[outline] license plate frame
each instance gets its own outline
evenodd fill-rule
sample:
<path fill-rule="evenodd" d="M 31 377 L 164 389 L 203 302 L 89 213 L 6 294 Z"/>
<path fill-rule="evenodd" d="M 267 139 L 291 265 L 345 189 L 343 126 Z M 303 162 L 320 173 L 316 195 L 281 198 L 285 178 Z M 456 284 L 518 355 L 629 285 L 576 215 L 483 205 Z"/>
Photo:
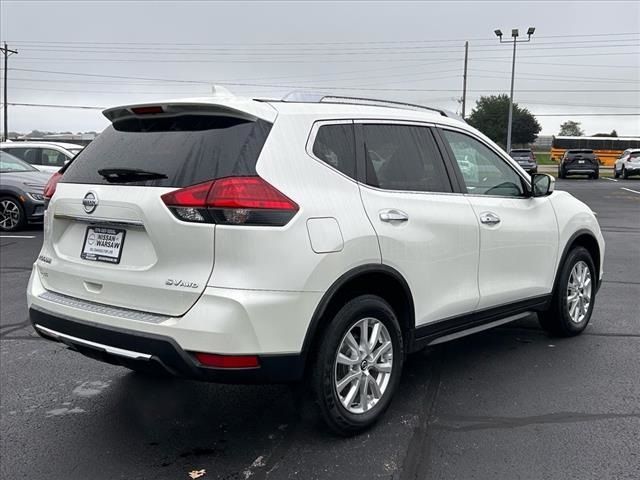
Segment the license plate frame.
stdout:
<path fill-rule="evenodd" d="M 89 225 L 86 229 L 80 255 L 82 259 L 90 261 L 102 262 L 116 265 L 119 264 L 122 256 L 123 247 L 126 235 L 126 229 Z M 97 241 L 109 242 L 109 245 L 97 245 Z M 103 235 L 103 238 L 98 238 L 98 235 Z M 119 243 L 114 248 L 113 243 Z"/>

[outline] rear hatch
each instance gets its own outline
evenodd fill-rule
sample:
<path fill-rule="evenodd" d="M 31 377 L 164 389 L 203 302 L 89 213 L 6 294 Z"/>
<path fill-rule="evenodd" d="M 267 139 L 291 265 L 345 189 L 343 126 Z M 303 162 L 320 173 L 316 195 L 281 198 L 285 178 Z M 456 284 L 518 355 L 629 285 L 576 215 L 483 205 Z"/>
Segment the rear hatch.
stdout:
<path fill-rule="evenodd" d="M 256 174 L 256 163 L 271 126 L 270 122 L 245 112 L 202 105 L 165 105 L 161 107 L 129 107 L 107 111 L 114 122 L 77 156 L 64 172 L 48 208 L 48 219 L 45 234 L 45 250 L 52 260 L 48 263 L 38 262 L 44 288 L 61 294 L 109 305 L 173 316 L 182 315 L 193 305 L 205 289 L 214 264 L 215 224 L 180 221 L 160 196 L 178 189 L 220 178 Z"/>
<path fill-rule="evenodd" d="M 592 151 L 576 151 L 574 152 L 569 152 L 567 156 L 566 163 L 567 167 L 592 167 L 599 164 L 595 155 Z"/>

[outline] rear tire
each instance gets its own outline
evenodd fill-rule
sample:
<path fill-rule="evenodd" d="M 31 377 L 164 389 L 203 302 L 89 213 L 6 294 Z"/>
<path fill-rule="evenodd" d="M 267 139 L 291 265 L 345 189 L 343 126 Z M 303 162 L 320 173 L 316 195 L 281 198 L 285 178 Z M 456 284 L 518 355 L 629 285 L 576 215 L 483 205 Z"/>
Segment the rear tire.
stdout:
<path fill-rule="evenodd" d="M 339 310 L 322 335 L 312 372 L 312 381 L 317 403 L 324 421 L 334 432 L 344 436 L 356 434 L 372 426 L 382 415 L 389 405 L 399 383 L 404 356 L 403 336 L 396 315 L 388 303 L 381 298 L 373 295 L 362 295 L 351 300 Z"/>
<path fill-rule="evenodd" d="M 542 328 L 553 335 L 567 337 L 578 335 L 586 328 L 592 313 L 595 299 L 596 271 L 593 260 L 588 250 L 580 246 L 571 250 L 561 268 L 549 309 L 538 314 L 539 322 Z"/>
<path fill-rule="evenodd" d="M 597 172 L 595 173 L 590 177 L 593 179 L 599 179 L 599 172 Z"/>
<path fill-rule="evenodd" d="M 623 179 L 628 179 L 629 177 L 628 173 L 625 167 L 623 165 L 622 170 L 622 175 Z"/>
<path fill-rule="evenodd" d="M 26 224 L 26 215 L 20 201 L 13 197 L 6 196 L 4 197 L 0 197 L 0 231 L 7 232 L 14 232 L 23 229 Z"/>

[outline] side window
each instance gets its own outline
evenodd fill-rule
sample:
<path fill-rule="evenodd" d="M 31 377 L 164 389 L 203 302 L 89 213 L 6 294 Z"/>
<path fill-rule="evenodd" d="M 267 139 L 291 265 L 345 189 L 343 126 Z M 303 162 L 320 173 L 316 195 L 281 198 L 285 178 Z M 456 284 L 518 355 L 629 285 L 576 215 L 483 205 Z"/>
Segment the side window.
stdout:
<path fill-rule="evenodd" d="M 52 149 L 45 148 L 41 150 L 41 161 L 42 165 L 47 166 L 53 166 L 60 167 L 64 165 L 67 158 L 63 153 Z"/>
<path fill-rule="evenodd" d="M 344 124 L 324 125 L 319 127 L 313 146 L 313 154 L 319 159 L 355 180 L 356 176 L 355 147 L 353 124 L 349 123 Z"/>
<path fill-rule="evenodd" d="M 26 148 L 20 147 L 18 148 L 12 148 L 6 149 L 7 152 L 16 157 L 30 164 L 39 164 L 38 155 L 37 149 L 31 148 Z"/>
<path fill-rule="evenodd" d="M 434 192 L 452 192 L 451 186 L 441 157 L 429 128 L 417 126 L 386 124 L 362 124 L 365 156 L 366 184 L 383 189 L 396 190 Z"/>
<path fill-rule="evenodd" d="M 493 195 L 515 197 L 524 196 L 524 188 L 522 179 L 504 160 L 481 142 L 467 135 L 458 132 L 447 130 L 442 130 L 443 135 L 450 147 L 461 171 L 468 192 L 475 194 Z"/>

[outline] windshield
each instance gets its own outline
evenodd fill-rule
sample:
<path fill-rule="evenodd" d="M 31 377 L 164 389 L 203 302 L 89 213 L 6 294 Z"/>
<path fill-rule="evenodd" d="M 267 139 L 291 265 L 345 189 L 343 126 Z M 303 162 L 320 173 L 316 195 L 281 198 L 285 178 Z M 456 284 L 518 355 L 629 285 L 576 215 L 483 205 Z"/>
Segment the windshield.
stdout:
<path fill-rule="evenodd" d="M 4 173 L 15 172 L 37 171 L 37 169 L 16 157 L 3 151 L 0 151 L 0 172 Z"/>

